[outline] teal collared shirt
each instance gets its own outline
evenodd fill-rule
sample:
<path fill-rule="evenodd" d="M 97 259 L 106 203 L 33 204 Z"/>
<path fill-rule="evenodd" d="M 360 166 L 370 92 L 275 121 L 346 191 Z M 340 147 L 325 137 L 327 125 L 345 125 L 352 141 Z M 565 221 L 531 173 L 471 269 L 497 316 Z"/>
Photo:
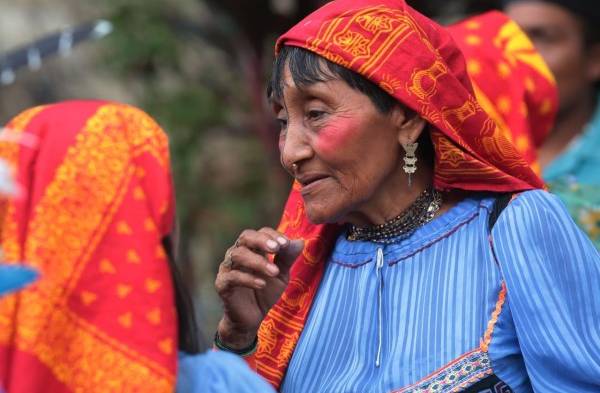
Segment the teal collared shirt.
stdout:
<path fill-rule="evenodd" d="M 545 168 L 543 176 L 551 191 L 559 197 L 567 207 L 574 221 L 587 233 L 598 249 L 600 249 L 600 96 L 594 116 L 581 135 L 558 157 Z"/>

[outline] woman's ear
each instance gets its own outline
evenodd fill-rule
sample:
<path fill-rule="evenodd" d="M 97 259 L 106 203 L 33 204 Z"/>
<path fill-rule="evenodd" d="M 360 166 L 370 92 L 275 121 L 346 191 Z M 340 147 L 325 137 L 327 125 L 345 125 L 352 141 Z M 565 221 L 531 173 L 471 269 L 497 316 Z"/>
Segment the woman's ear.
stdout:
<path fill-rule="evenodd" d="M 396 105 L 392 110 L 392 121 L 393 121 L 398 133 L 398 140 L 401 145 L 404 145 L 416 142 L 426 126 L 426 121 L 415 112 L 412 110 L 401 105 Z"/>

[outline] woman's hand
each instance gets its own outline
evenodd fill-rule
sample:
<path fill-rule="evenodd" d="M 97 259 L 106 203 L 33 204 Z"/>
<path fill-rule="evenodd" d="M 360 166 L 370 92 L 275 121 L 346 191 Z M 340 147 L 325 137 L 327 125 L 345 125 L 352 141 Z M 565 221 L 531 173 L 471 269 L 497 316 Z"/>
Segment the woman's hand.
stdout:
<path fill-rule="evenodd" d="M 290 267 L 303 249 L 305 243 L 301 240 L 290 240 L 272 228 L 263 228 L 259 231 L 251 230 L 246 230 L 241 233 L 234 246 L 228 249 L 222 262 L 215 282 L 216 289 L 224 305 L 224 314 L 218 326 L 218 332 L 220 340 L 229 347 L 236 349 L 246 348 L 252 343 L 256 336 L 260 324 L 271 307 L 275 304 L 282 294 L 288 283 Z M 274 264 L 268 260 L 267 254 L 275 254 Z"/>

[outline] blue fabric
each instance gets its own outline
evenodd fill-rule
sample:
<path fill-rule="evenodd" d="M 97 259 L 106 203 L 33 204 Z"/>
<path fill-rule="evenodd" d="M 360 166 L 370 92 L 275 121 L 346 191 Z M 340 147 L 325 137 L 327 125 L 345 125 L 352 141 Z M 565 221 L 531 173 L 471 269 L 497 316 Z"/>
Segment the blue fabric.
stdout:
<path fill-rule="evenodd" d="M 4 265 L 0 264 L 0 296 L 11 292 L 21 288 L 36 279 L 38 275 L 36 271 L 28 267 L 17 265 Z"/>
<path fill-rule="evenodd" d="M 573 223 L 561 202 L 556 198 L 542 192 L 528 193 L 527 198 L 517 198 L 500 218 L 493 232 L 497 254 L 506 283 L 509 303 L 518 344 L 518 348 L 513 348 L 514 355 L 521 353 L 534 390 L 540 392 L 600 392 L 600 256 L 589 240 Z"/>
<path fill-rule="evenodd" d="M 28 267 L 17 265 L 6 265 L 0 264 L 0 297 L 9 293 L 15 291 L 32 282 L 38 277 L 38 272 Z M 4 393 L 5 391 L 0 385 L 0 393 Z"/>
<path fill-rule="evenodd" d="M 566 179 L 585 184 L 589 184 L 600 185 L 600 170 L 598 170 L 600 163 L 600 134 L 600 96 L 594 116 L 582 133 L 567 149 L 544 169 L 543 176 L 547 182 L 554 182 Z"/>
<path fill-rule="evenodd" d="M 600 96 L 594 117 L 579 137 L 557 158 L 544 170 L 544 177 L 550 190 L 560 198 L 567 207 L 574 220 L 587 234 L 599 250 L 600 248 L 600 140 Z"/>
<path fill-rule="evenodd" d="M 241 393 L 275 393 L 270 385 L 248 367 L 244 360 L 237 356 L 223 351 L 211 351 L 204 354 L 190 355 L 183 353 L 179 354 L 177 393 L 228 393 L 232 392 Z"/>
<path fill-rule="evenodd" d="M 385 246 L 367 242 L 348 242 L 343 235 L 338 239 L 282 385 L 282 392 L 387 392 L 408 387 L 437 372 L 445 373 L 449 363 L 470 353 L 481 362 L 491 361 L 491 370 L 516 392 L 575 392 L 600 392 L 600 257 L 592 244 L 573 223 L 564 207 L 554 196 L 542 191 L 521 193 L 508 207 L 495 225 L 493 234 L 498 264 L 490 246 L 487 221 L 492 199 L 467 199 L 418 230 L 407 239 Z M 488 351 L 482 351 L 480 346 L 499 299 L 504 281 L 508 294 L 492 333 Z M 378 259 L 384 263 L 377 269 Z"/>

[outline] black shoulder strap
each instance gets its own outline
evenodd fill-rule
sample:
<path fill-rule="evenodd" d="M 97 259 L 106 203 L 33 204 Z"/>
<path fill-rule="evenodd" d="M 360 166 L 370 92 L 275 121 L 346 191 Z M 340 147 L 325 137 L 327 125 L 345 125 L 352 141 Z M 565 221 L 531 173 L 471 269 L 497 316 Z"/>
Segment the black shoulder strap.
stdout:
<path fill-rule="evenodd" d="M 488 217 L 488 230 L 490 234 L 495 224 L 499 217 L 502 212 L 510 202 L 514 195 L 513 193 L 505 193 L 499 195 L 496 199 L 493 204 L 492 209 Z"/>

